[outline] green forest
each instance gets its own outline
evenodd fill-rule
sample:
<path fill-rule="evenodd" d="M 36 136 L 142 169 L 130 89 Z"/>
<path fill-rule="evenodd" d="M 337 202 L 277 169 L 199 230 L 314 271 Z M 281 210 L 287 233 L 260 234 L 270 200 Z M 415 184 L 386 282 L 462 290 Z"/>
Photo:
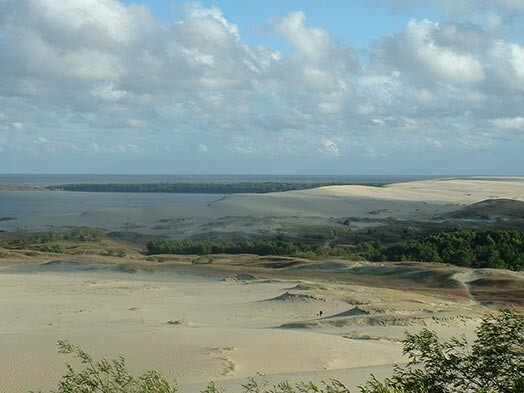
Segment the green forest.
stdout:
<path fill-rule="evenodd" d="M 418 240 L 403 242 L 391 245 L 385 245 L 379 242 L 373 242 L 361 243 L 355 246 L 326 246 L 322 244 L 311 244 L 280 240 L 249 240 L 237 242 L 229 241 L 222 242 L 166 239 L 154 240 L 147 243 L 147 252 L 151 255 L 158 254 L 203 255 L 224 253 L 236 254 L 276 255 L 314 258 L 325 257 L 344 257 L 350 259 L 364 259 L 372 261 L 420 261 L 449 263 L 453 265 L 481 268 L 501 268 L 519 271 L 524 269 L 524 232 L 517 230 L 504 230 L 500 229 L 480 232 L 469 230 L 463 230 L 433 234 Z"/>
<path fill-rule="evenodd" d="M 206 241 L 158 239 L 149 241 L 146 246 L 149 255 L 160 254 L 197 255 L 222 254 L 245 254 L 268 255 L 295 256 L 302 256 L 306 255 L 317 256 L 327 256 L 329 249 L 319 244 L 312 244 L 298 243 L 281 240 L 249 240 L 237 242 L 229 241 L 220 242 Z"/>
<path fill-rule="evenodd" d="M 429 235 L 419 240 L 403 242 L 387 247 L 379 243 L 368 243 L 360 244 L 357 248 L 357 252 L 365 258 L 372 261 L 427 261 L 448 263 L 460 266 L 482 268 L 501 268 L 515 270 L 524 270 L 524 232 L 519 230 L 509 230 L 499 229 L 479 232 L 471 230 L 464 230 L 445 232 Z"/>

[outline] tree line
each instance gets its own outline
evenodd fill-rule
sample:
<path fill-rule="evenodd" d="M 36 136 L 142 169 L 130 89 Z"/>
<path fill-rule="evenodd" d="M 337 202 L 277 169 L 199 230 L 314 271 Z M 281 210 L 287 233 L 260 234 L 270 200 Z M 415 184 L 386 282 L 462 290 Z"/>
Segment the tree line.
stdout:
<path fill-rule="evenodd" d="M 273 182 L 250 182 L 228 183 L 211 183 L 99 183 L 86 183 L 55 185 L 46 188 L 50 190 L 67 191 L 99 192 L 140 193 L 191 193 L 214 194 L 249 193 L 263 193 L 278 192 L 309 189 L 325 186 L 340 185 L 345 185 L 345 183 L 332 182 L 316 183 Z M 376 183 L 365 184 L 371 186 L 382 186 L 383 184 Z"/>
<path fill-rule="evenodd" d="M 268 255 L 293 256 L 309 255 L 314 256 L 323 256 L 328 255 L 329 249 L 320 244 L 314 244 L 298 243 L 282 240 L 246 240 L 238 242 L 228 241 L 219 242 L 204 240 L 205 241 L 187 240 L 156 239 L 150 241 L 146 244 L 148 255 L 163 254 L 194 255 L 225 254 L 245 254 Z"/>
<path fill-rule="evenodd" d="M 361 243 L 355 246 L 327 246 L 318 243 L 314 244 L 294 242 L 280 239 L 270 240 L 245 240 L 237 242 L 229 241 L 220 242 L 210 241 L 160 239 L 147 242 L 147 251 L 149 255 L 158 254 L 203 255 L 224 253 L 229 254 L 240 254 L 273 255 L 315 258 L 335 256 L 351 259 L 365 259 L 371 261 L 413 261 L 440 262 L 469 267 L 482 268 L 501 268 L 519 271 L 524 269 L 524 231 L 498 229 L 480 232 L 470 230 L 463 230 L 448 232 L 442 232 L 424 237 L 419 240 L 408 241 L 386 246 L 380 242 L 371 242 Z"/>
<path fill-rule="evenodd" d="M 519 230 L 496 229 L 480 232 L 469 230 L 463 230 L 448 232 L 442 232 L 426 236 L 419 240 L 403 242 L 387 247 L 379 242 L 371 243 L 363 243 L 357 246 L 356 252 L 371 261 L 417 261 L 440 262 L 448 263 L 460 266 L 480 268 L 501 268 L 519 271 L 524 269 L 524 232 Z"/>

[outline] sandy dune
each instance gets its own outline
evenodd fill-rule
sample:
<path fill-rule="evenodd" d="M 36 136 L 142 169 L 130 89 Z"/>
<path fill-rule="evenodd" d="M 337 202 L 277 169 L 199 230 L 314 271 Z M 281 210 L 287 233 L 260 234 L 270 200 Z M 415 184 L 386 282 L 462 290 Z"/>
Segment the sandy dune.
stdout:
<path fill-rule="evenodd" d="M 395 362 L 403 362 L 399 340 L 405 329 L 421 329 L 418 325 L 375 326 L 344 320 L 345 312 L 358 304 L 374 313 L 394 312 L 402 319 L 401 308 L 408 317 L 427 307 L 455 312 L 471 305 L 467 300 L 452 301 L 439 296 L 410 294 L 399 291 L 325 283 L 271 280 L 242 281 L 167 272 L 147 273 L 143 272 L 127 273 L 108 268 L 96 269 L 92 265 L 54 263 L 41 266 L 30 264 L 4 267 L 0 271 L 0 348 L 0 377 L 6 392 L 25 392 L 30 389 L 52 389 L 62 374 L 67 357 L 56 353 L 56 340 L 68 339 L 98 356 L 113 357 L 120 353 L 126 356 L 131 370 L 138 373 L 150 368 L 158 368 L 172 380 L 176 379 L 185 391 L 196 391 L 212 380 L 240 387 L 239 381 L 260 372 L 266 374 L 270 381 L 322 379 L 336 377 L 353 386 L 363 383 L 371 372 L 386 376 Z M 444 332 L 471 331 L 476 322 L 474 317 L 466 324 L 433 325 Z M 278 328 L 294 323 L 302 329 Z M 325 313 L 321 319 L 316 315 L 321 309 Z M 380 339 L 361 339 L 370 335 Z M 409 303 L 415 295 L 418 303 Z"/>
<path fill-rule="evenodd" d="M 524 200 L 524 178 L 502 178 L 480 179 L 471 178 L 469 179 L 446 179 L 421 181 L 393 184 L 378 188 L 362 186 L 331 186 L 305 191 L 314 195 L 324 193 L 331 196 L 349 196 L 379 199 L 392 199 L 410 201 L 420 201 L 442 203 L 473 203 L 481 200 L 503 198 Z"/>
<path fill-rule="evenodd" d="M 448 179 L 421 181 L 388 185 L 384 187 L 376 187 L 356 185 L 323 187 L 314 189 L 257 195 L 238 194 L 229 196 L 213 204 L 214 208 L 229 211 L 238 208 L 244 215 L 335 216 L 360 216 L 379 215 L 383 217 L 412 218 L 425 218 L 455 210 L 460 206 L 474 203 L 488 199 L 506 198 L 524 201 L 524 178 L 492 178 L 490 179 Z"/>

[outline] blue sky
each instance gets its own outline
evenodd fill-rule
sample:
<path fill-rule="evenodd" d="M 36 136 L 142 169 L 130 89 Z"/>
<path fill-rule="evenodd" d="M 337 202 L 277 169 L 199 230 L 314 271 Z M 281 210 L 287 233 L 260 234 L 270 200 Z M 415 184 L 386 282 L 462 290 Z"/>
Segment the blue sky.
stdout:
<path fill-rule="evenodd" d="M 394 174 L 524 174 L 524 9 L 522 0 L 425 0 L 240 1 L 76 0 L 61 2 L 50 0 L 0 0 L 0 173 L 113 173 Z"/>
<path fill-rule="evenodd" d="M 247 1 L 230 0 L 228 1 L 200 1 L 206 7 L 219 7 L 226 18 L 237 24 L 244 41 L 251 45 L 264 45 L 271 44 L 283 51 L 290 49 L 288 43 L 271 32 L 266 26 L 267 22 L 272 18 L 284 17 L 293 11 L 302 10 L 306 14 L 311 25 L 326 27 L 334 39 L 344 41 L 365 52 L 373 42 L 384 35 L 393 33 L 400 30 L 406 25 L 410 18 L 430 18 L 437 21 L 442 19 L 443 13 L 434 8 L 413 7 L 402 12 L 393 10 L 386 2 L 367 0 L 330 0 L 328 4 L 322 1 L 285 0 Z M 173 22 L 180 18 L 183 2 L 171 2 L 163 0 L 151 0 L 145 2 L 155 16 L 167 23 Z M 136 1 L 125 1 L 130 4 Z"/>

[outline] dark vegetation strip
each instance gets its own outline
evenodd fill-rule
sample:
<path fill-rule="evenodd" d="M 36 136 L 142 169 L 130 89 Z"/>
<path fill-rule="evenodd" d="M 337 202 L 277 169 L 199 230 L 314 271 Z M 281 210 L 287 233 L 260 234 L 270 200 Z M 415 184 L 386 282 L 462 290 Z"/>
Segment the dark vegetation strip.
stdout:
<path fill-rule="evenodd" d="M 344 245 L 328 246 L 323 243 L 310 243 L 286 240 L 281 238 L 273 239 L 259 239 L 236 241 L 228 241 L 156 239 L 148 241 L 146 245 L 148 255 L 165 254 L 192 255 L 227 254 L 245 254 L 287 256 L 315 259 L 330 257 L 340 257 L 354 260 L 385 261 L 417 261 L 449 263 L 454 265 L 478 268 L 501 268 L 519 271 L 524 270 L 524 230 L 495 229 L 486 231 L 461 230 L 428 235 L 417 240 L 399 242 L 394 244 L 385 245 L 380 242 L 364 242 L 354 245 Z M 103 240 L 106 236 L 105 230 L 96 228 L 79 227 L 61 231 L 54 231 L 35 233 L 25 238 L 11 241 L 3 246 L 14 249 L 31 248 L 53 252 L 65 252 L 61 242 L 94 242 Z"/>
<path fill-rule="evenodd" d="M 149 255 L 162 254 L 195 255 L 224 254 L 241 254 L 270 255 L 304 257 L 316 257 L 333 255 L 336 249 L 340 252 L 340 256 L 348 256 L 342 247 L 333 248 L 325 246 L 321 244 L 310 244 L 286 241 L 284 240 L 248 240 L 236 242 L 230 241 L 217 242 L 215 241 L 176 240 L 166 239 L 156 239 L 148 242 L 146 246 Z"/>
<path fill-rule="evenodd" d="M 364 259 L 372 261 L 418 261 L 450 263 L 454 265 L 481 268 L 501 268 L 519 271 L 524 269 L 524 232 L 517 230 L 494 230 L 479 232 L 468 230 L 442 232 L 424 237 L 420 240 L 403 242 L 392 245 L 386 246 L 379 242 L 373 242 L 361 243 L 353 247 L 334 246 L 332 247 L 321 244 L 313 244 L 294 242 L 283 240 L 249 240 L 237 242 L 228 241 L 220 242 L 206 241 L 159 239 L 147 242 L 147 252 L 151 255 L 157 254 L 202 255 L 225 253 L 226 254 L 238 254 L 275 255 L 313 258 L 338 256 L 353 259 Z"/>
<path fill-rule="evenodd" d="M 50 190 L 69 191 L 96 192 L 146 193 L 192 193 L 215 194 L 248 193 L 266 193 L 310 189 L 324 186 L 341 185 L 348 185 L 345 183 L 332 182 L 318 183 L 301 183 L 269 182 L 242 182 L 240 183 L 143 183 L 139 184 L 133 183 L 127 184 L 111 183 L 95 184 L 87 183 L 55 185 L 46 188 Z M 383 183 L 369 183 L 368 186 L 383 186 Z"/>
<path fill-rule="evenodd" d="M 62 243 L 63 242 L 97 242 L 106 238 L 106 234 L 104 230 L 98 228 L 82 227 L 77 227 L 62 231 L 51 231 L 34 233 L 27 237 L 10 241 L 7 245 L 0 244 L 0 246 L 6 246 L 11 249 L 32 249 L 44 252 L 65 253 L 66 249 Z"/>
<path fill-rule="evenodd" d="M 419 240 L 402 242 L 386 247 L 379 243 L 363 243 L 358 246 L 359 254 L 370 261 L 428 261 L 449 263 L 460 266 L 482 268 L 501 268 L 519 271 L 524 269 L 524 231 L 503 229 L 496 229 L 480 232 L 469 230 L 463 230 L 448 232 L 442 232 L 426 236 Z"/>

